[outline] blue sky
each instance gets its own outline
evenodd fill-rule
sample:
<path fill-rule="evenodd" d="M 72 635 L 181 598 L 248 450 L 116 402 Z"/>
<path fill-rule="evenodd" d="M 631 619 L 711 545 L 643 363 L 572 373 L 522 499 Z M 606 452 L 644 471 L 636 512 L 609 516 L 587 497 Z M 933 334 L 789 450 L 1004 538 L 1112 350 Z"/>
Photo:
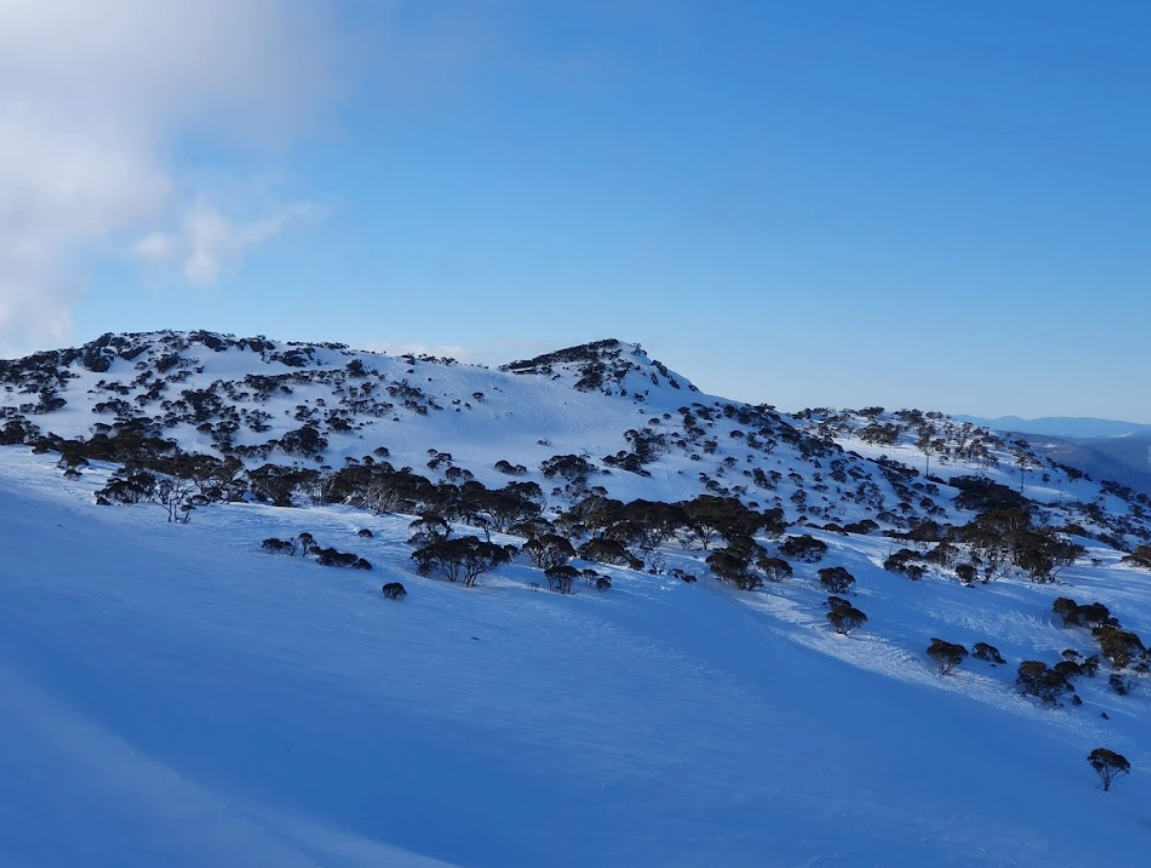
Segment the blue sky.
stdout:
<path fill-rule="evenodd" d="M 781 406 L 914 406 L 985 415 L 1093 415 L 1151 422 L 1143 381 L 1151 367 L 1151 181 L 1147 41 L 1151 9 L 1146 3 L 692 2 L 685 0 L 358 0 L 308 4 L 285 0 L 172 0 L 157 14 L 142 0 L 104 0 L 100 22 L 81 27 L 82 0 L 16 0 L 0 14 L 0 56 L 26 46 L 28 57 L 0 64 L 0 97 L 37 110 L 0 113 L 0 132 L 26 144 L 0 173 L 19 243 L 1 261 L 0 345 L 9 352 L 91 339 L 103 331 L 197 328 L 371 347 L 424 347 L 491 363 L 608 335 L 635 341 L 710 392 Z"/>

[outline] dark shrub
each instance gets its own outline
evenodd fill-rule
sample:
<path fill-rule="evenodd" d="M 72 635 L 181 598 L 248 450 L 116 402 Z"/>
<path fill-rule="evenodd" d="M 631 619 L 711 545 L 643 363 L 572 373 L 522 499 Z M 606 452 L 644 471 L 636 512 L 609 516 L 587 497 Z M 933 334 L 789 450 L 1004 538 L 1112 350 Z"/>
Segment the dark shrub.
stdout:
<path fill-rule="evenodd" d="M 1070 684 L 1059 672 L 1048 668 L 1046 664 L 1040 661 L 1022 661 L 1019 667 L 1017 678 L 1017 686 L 1023 694 L 1037 697 L 1046 704 L 1054 705 L 1062 694 L 1073 691 Z"/>
<path fill-rule="evenodd" d="M 576 579 L 581 575 L 579 570 L 567 564 L 561 564 L 545 569 L 544 574 L 548 581 L 550 589 L 561 594 L 573 594 L 573 585 Z"/>
<path fill-rule="evenodd" d="M 968 651 L 964 646 L 946 641 L 938 638 L 933 638 L 927 652 L 934 662 L 940 675 L 950 674 L 968 655 Z"/>
<path fill-rule="evenodd" d="M 479 576 L 492 571 L 510 560 L 513 552 L 506 547 L 481 540 L 473 536 L 451 539 L 442 539 L 434 541 L 414 552 L 411 557 L 417 562 L 417 573 L 426 576 L 437 570 L 452 582 L 463 579 L 463 584 L 468 587 L 474 586 Z"/>
<path fill-rule="evenodd" d="M 274 538 L 268 538 L 263 541 L 261 547 L 266 551 L 273 553 L 284 553 L 290 556 L 295 554 L 296 548 L 296 542 L 288 540 L 282 540 Z"/>
<path fill-rule="evenodd" d="M 1109 677 L 1109 685 L 1114 692 L 1122 696 L 1128 695 L 1134 687 L 1134 683 L 1130 679 L 1126 678 L 1119 673 L 1113 672 Z"/>
<path fill-rule="evenodd" d="M 867 622 L 867 616 L 861 611 L 850 605 L 835 607 L 825 615 L 838 634 L 845 635 Z"/>
<path fill-rule="evenodd" d="M 973 647 L 972 655 L 977 659 L 997 664 L 1004 664 L 1005 661 L 997 648 L 984 642 L 978 642 Z"/>
<path fill-rule="evenodd" d="M 403 599 L 407 594 L 406 590 L 402 584 L 398 582 L 391 582 L 382 586 L 382 592 L 384 597 L 390 600 L 398 601 Z"/>
<path fill-rule="evenodd" d="M 855 581 L 854 577 L 842 566 L 823 568 L 818 571 L 820 583 L 824 589 L 833 594 L 842 594 L 848 592 Z"/>
<path fill-rule="evenodd" d="M 779 553 L 788 558 L 807 563 L 814 563 L 819 561 L 826 552 L 828 547 L 825 543 L 809 535 L 805 534 L 797 537 L 788 537 L 778 548 Z"/>
<path fill-rule="evenodd" d="M 1092 633 L 1099 643 L 1102 655 L 1110 661 L 1116 669 L 1123 669 L 1135 661 L 1142 659 L 1147 653 L 1141 640 L 1135 633 L 1110 626 L 1100 626 L 1093 629 Z"/>
<path fill-rule="evenodd" d="M 1130 763 L 1124 756 L 1105 748 L 1095 748 L 1086 759 L 1100 777 L 1104 791 L 1109 791 L 1114 782 L 1118 777 L 1130 773 Z"/>
<path fill-rule="evenodd" d="M 764 575 L 769 581 L 780 582 L 793 576 L 793 571 L 791 566 L 786 560 L 779 558 L 765 558 L 760 561 L 758 565 Z"/>

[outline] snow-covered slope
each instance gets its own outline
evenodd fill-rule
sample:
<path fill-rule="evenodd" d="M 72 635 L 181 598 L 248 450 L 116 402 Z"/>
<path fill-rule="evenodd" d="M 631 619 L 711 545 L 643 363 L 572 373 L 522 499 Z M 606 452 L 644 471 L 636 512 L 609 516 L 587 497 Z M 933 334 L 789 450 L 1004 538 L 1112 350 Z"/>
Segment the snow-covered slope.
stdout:
<path fill-rule="evenodd" d="M 122 334 L 0 365 L 0 865 L 52 868 L 76 865 L 501 866 L 1142 866 L 1151 825 L 1151 658 L 1120 660 L 1102 644 L 1151 633 L 1151 499 L 1040 456 L 1027 444 L 936 413 L 808 410 L 792 415 L 705 394 L 634 345 L 606 340 L 491 369 L 445 361 L 210 333 Z M 413 546 L 440 552 L 447 530 L 512 560 L 469 588 L 414 571 Z M 1046 703 L 1020 693 L 1016 680 L 1024 660 L 1060 666 L 1075 685 Z M 550 539 L 564 547 L 579 594 L 553 594 L 528 545 Z M 932 640 L 997 647 L 1003 663 L 969 657 L 945 677 L 925 652 Z M 1099 746 L 1124 754 L 1134 771 L 1105 794 L 1084 758 Z M 1118 619 L 1122 631 L 1063 625 L 1060 598 L 1095 604 L 1090 623 Z M 845 636 L 828 625 L 840 595 L 867 621 Z M 269 554 L 262 542 L 298 539 L 311 533 L 315 558 Z M 349 557 L 362 569 L 320 567 L 324 549 Z M 382 598 L 381 585 L 406 585 L 402 603 Z M 855 585 L 827 597 L 840 568 Z M 1097 654 L 1098 675 L 1080 670 Z"/>
<path fill-rule="evenodd" d="M 158 332 L 104 336 L 80 348 L 51 351 L 0 365 L 0 443 L 32 443 L 50 434 L 58 441 L 122 434 L 168 439 L 186 452 L 233 457 L 251 469 L 267 463 L 328 471 L 383 455 L 395 468 L 409 467 L 435 481 L 457 484 L 473 479 L 495 488 L 514 478 L 539 483 L 552 506 L 565 507 L 591 492 L 619 498 L 672 501 L 707 494 L 737 497 L 759 508 L 780 508 L 791 522 L 847 524 L 869 518 L 883 528 L 907 530 L 927 519 L 962 523 L 973 514 L 951 504 L 957 492 L 946 485 L 954 476 L 978 476 L 1015 488 L 1024 480 L 1027 497 L 1044 505 L 1043 520 L 1056 528 L 1071 523 L 1130 547 L 1151 540 L 1151 499 L 1118 486 L 1108 487 L 985 430 L 932 413 L 861 414 L 817 410 L 786 417 L 773 409 L 700 394 L 689 380 L 648 357 L 639 346 L 609 339 L 490 369 L 439 359 L 357 352 L 340 345 L 288 343 L 199 332 Z M 545 461 L 572 454 L 589 462 L 586 474 L 548 472 Z"/>
<path fill-rule="evenodd" d="M 695 584 L 611 568 L 612 591 L 564 596 L 528 590 L 540 573 L 523 564 L 508 566 L 472 590 L 411 574 L 406 520 L 329 506 L 290 510 L 235 502 L 199 510 L 189 525 L 168 524 L 154 507 L 98 508 L 91 498 L 110 468 L 91 467 L 80 480 L 61 480 L 55 457 L 13 447 L 0 450 L 0 864 L 15 866 L 508 866 L 1133 866 L 1144 865 L 1151 826 L 1151 692 L 1118 697 L 1100 680 L 1082 680 L 1083 706 L 1048 709 L 1017 695 L 1011 684 L 1017 659 L 1090 647 L 1087 631 L 1057 627 L 1049 611 L 1057 593 L 1102 600 L 1133 630 L 1151 630 L 1147 574 L 1117 566 L 1110 550 L 1093 549 L 1101 564 L 1068 569 L 1069 588 L 1006 580 L 974 590 L 932 575 L 912 584 L 875 566 L 886 550 L 880 539 L 822 534 L 833 547 L 826 560 L 850 566 L 869 624 L 847 638 L 828 631 L 812 566 L 798 566 L 794 580 L 748 595 L 706 579 Z M 259 551 L 259 540 L 303 531 L 372 559 L 374 572 L 341 571 Z M 934 635 L 998 644 L 1007 666 L 970 661 L 949 678 L 936 675 L 921 650 Z M 1102 792 L 1084 757 L 1098 745 L 1124 753 L 1135 768 L 1111 793 Z M 398 579 L 410 590 L 402 604 L 381 599 L 379 584 Z M 670 550 L 685 563 L 699 555 Z"/>

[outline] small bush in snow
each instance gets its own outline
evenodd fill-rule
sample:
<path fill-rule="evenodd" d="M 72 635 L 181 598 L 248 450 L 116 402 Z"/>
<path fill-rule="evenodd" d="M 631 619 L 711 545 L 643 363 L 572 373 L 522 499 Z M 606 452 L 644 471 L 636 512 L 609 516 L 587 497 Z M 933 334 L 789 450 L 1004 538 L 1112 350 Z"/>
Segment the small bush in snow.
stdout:
<path fill-rule="evenodd" d="M 1104 625 L 1094 628 L 1092 632 L 1099 644 L 1102 655 L 1108 659 L 1116 669 L 1122 669 L 1134 662 L 1144 659 L 1147 653 L 1141 640 L 1135 633 L 1112 626 Z"/>
<path fill-rule="evenodd" d="M 937 638 L 933 638 L 927 652 L 934 662 L 940 675 L 950 674 L 968 655 L 968 651 L 964 646 Z"/>
<path fill-rule="evenodd" d="M 838 634 L 846 635 L 868 621 L 867 616 L 861 611 L 848 604 L 834 607 L 827 613 L 826 617 Z"/>
<path fill-rule="evenodd" d="M 1145 569 L 1151 569 L 1151 545 L 1139 545 L 1131 554 L 1122 558 L 1121 563 L 1132 566 Z"/>
<path fill-rule="evenodd" d="M 270 553 L 278 553 L 287 554 L 290 556 L 294 555 L 297 547 L 295 541 L 289 540 L 283 540 L 275 538 L 266 538 L 261 545 L 262 549 Z"/>
<path fill-rule="evenodd" d="M 1003 664 L 1006 662 L 996 647 L 984 642 L 978 642 L 973 647 L 972 652 L 972 656 L 976 659 L 997 664 Z"/>
<path fill-rule="evenodd" d="M 398 582 L 393 582 L 382 585 L 382 593 L 385 598 L 395 601 L 401 601 L 407 594 L 406 590 L 402 584 Z"/>
<path fill-rule="evenodd" d="M 548 581 L 551 590 L 561 594 L 573 594 L 573 586 L 575 581 L 581 574 L 579 570 L 567 564 L 561 564 L 545 569 L 544 574 Z"/>
<path fill-rule="evenodd" d="M 765 558 L 760 561 L 758 565 L 764 575 L 769 581 L 776 582 L 780 582 L 793 577 L 793 570 L 790 564 L 785 560 L 781 558 Z"/>
<path fill-rule="evenodd" d="M 1061 673 L 1047 667 L 1044 662 L 1032 661 L 1021 661 L 1017 676 L 1017 686 L 1024 695 L 1035 696 L 1046 704 L 1055 705 L 1061 695 L 1072 691 L 1072 686 Z"/>
<path fill-rule="evenodd" d="M 1127 695 L 1134 689 L 1134 683 L 1129 679 L 1118 673 L 1112 673 L 1109 677 L 1109 685 L 1116 694 L 1123 696 Z"/>
<path fill-rule="evenodd" d="M 809 535 L 804 535 L 788 538 L 778 546 L 779 553 L 788 558 L 802 562 L 809 563 L 818 562 L 826 552 L 828 547 L 825 543 Z"/>

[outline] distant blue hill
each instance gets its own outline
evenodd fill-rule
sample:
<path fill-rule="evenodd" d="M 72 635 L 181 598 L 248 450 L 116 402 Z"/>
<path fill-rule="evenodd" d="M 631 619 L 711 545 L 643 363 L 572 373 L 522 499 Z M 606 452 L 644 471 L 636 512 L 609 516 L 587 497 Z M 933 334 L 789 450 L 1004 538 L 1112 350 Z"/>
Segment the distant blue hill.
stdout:
<path fill-rule="evenodd" d="M 1015 416 L 989 418 L 955 414 L 954 418 L 993 429 L 1058 437 L 1091 439 L 1134 435 L 1151 437 L 1151 424 L 1145 424 L 1088 417 L 1045 417 L 1034 419 L 1025 419 Z"/>

